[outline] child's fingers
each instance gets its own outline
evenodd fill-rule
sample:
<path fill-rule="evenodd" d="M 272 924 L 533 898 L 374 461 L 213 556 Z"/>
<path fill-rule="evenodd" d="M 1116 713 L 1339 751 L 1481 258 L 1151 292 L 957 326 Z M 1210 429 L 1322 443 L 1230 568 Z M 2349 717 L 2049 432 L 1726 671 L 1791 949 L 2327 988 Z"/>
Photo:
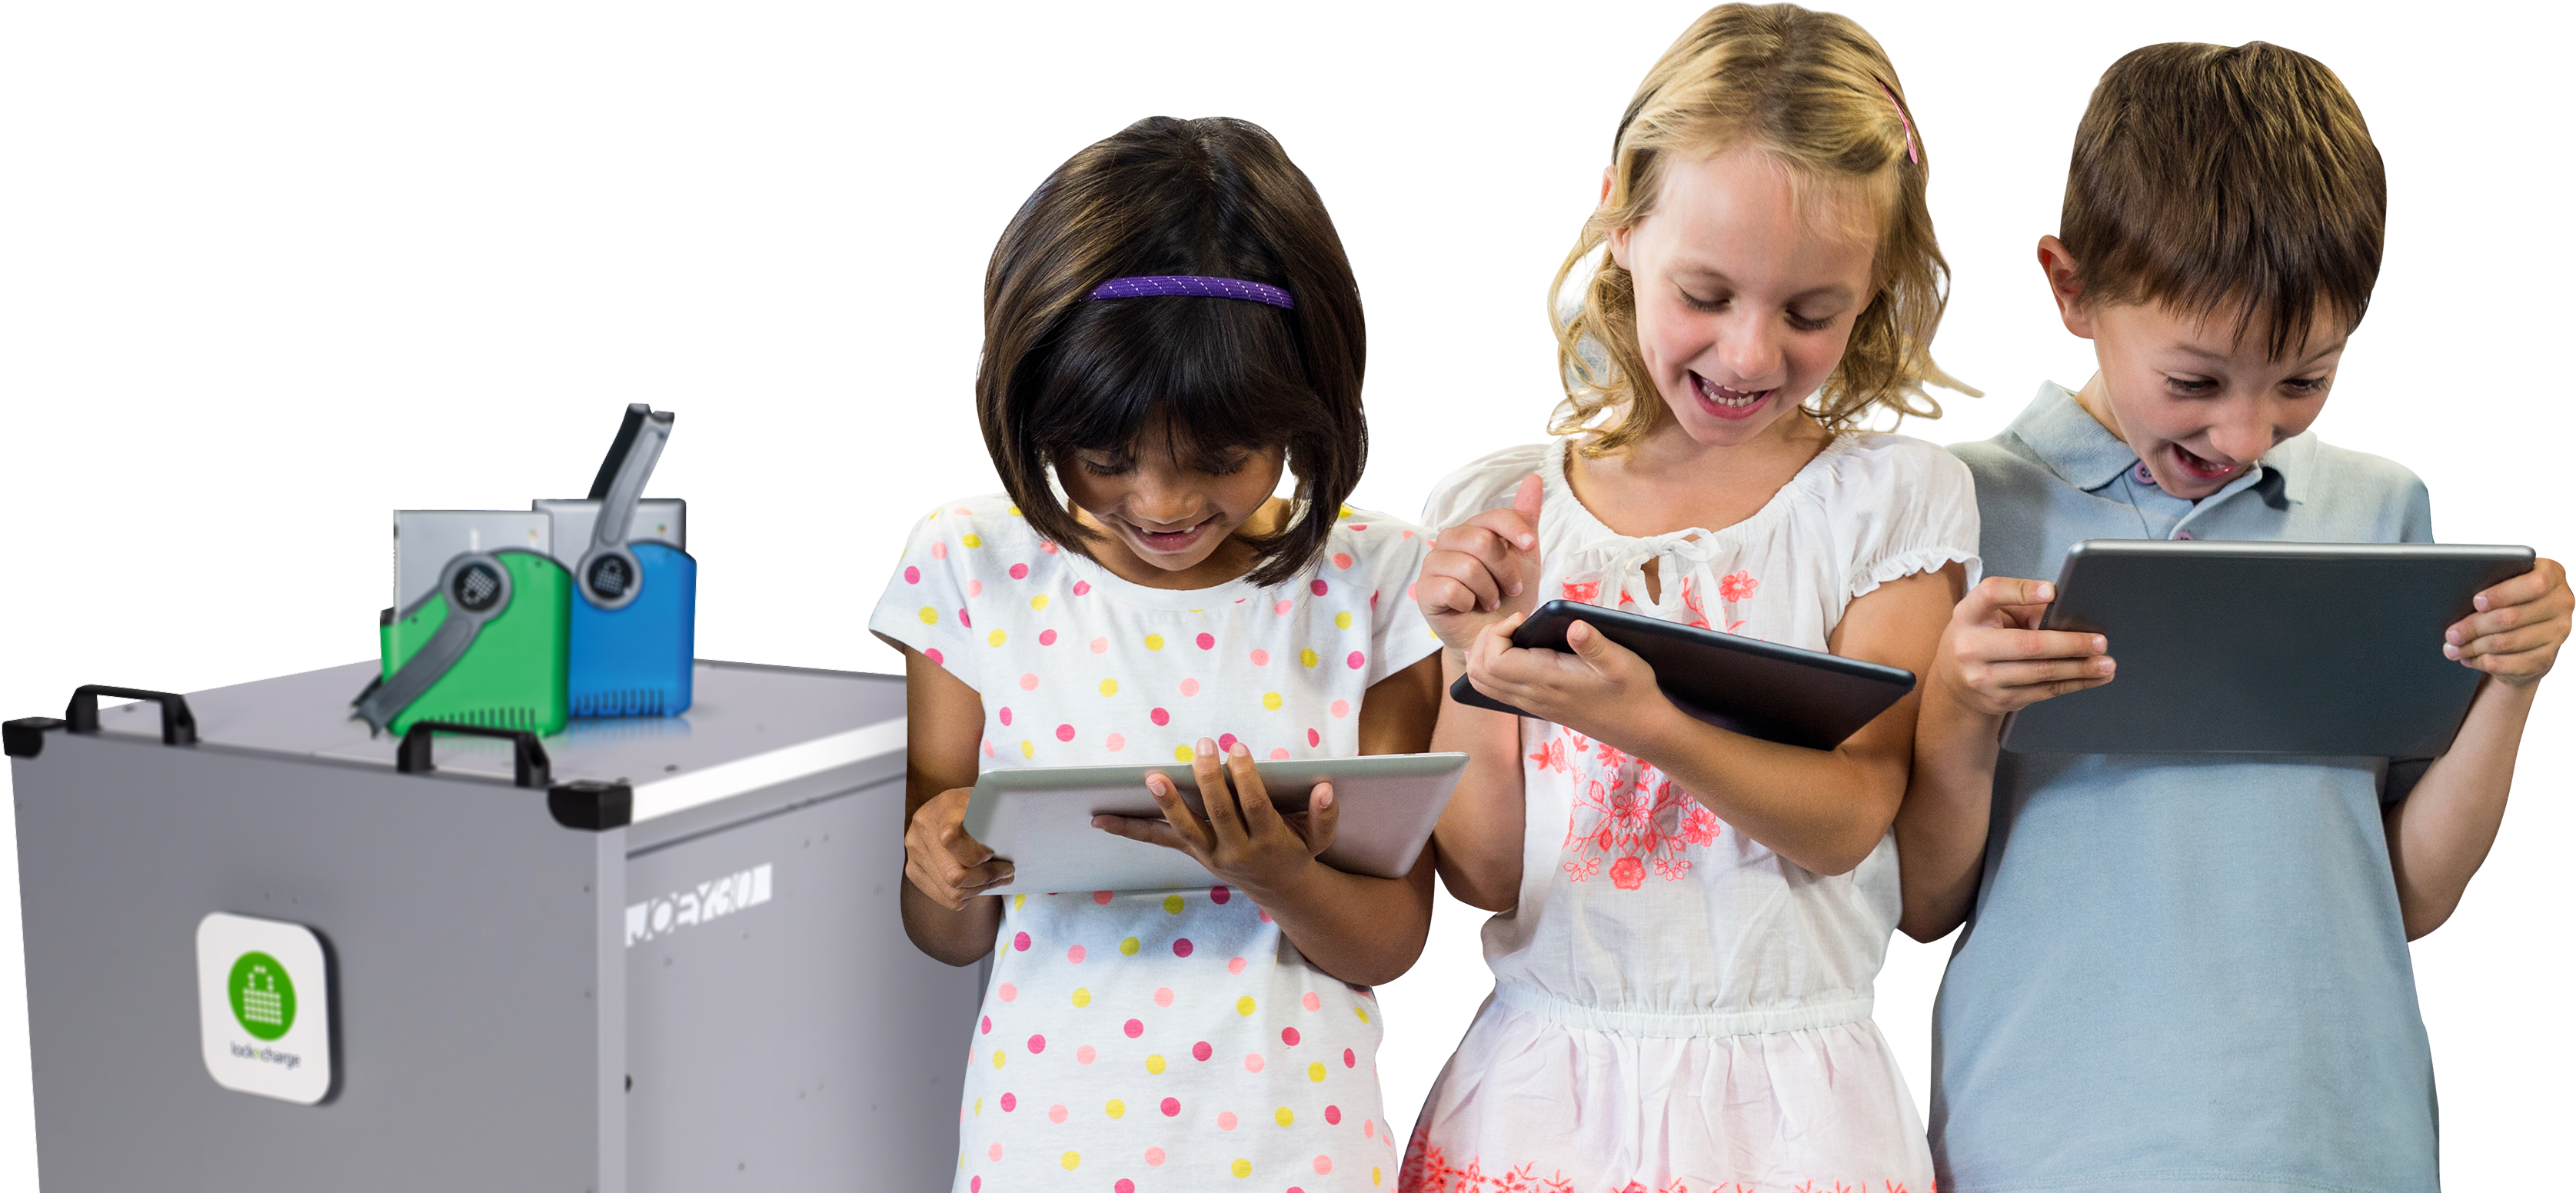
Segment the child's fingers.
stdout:
<path fill-rule="evenodd" d="M 2115 676 L 2115 661 L 2105 655 L 2097 658 L 1999 662 L 1986 664 L 1982 674 L 1970 677 L 1981 687 L 2003 692 L 2071 682 L 2091 686 L 2108 681 Z"/>
<path fill-rule="evenodd" d="M 1217 849 L 1241 844 L 1247 836 L 1241 813 L 1224 771 L 1222 756 L 1213 740 L 1202 736 L 1195 745 L 1191 766 Z"/>
<path fill-rule="evenodd" d="M 2055 599 L 2054 584 L 2045 581 L 1995 576 L 1985 578 L 1962 598 L 1954 614 L 1966 624 L 2005 624 L 2010 618 L 2009 611 L 2044 606 Z"/>
<path fill-rule="evenodd" d="M 1427 611 L 1492 611 L 1500 606 L 1502 591 L 1494 573 L 1484 562 L 1466 553 L 1442 550 L 1433 552 L 1426 560 L 1417 588 L 1417 599 Z"/>
<path fill-rule="evenodd" d="M 1255 837 L 1266 835 L 1284 828 L 1284 823 L 1266 791 L 1266 787 L 1246 746 L 1238 741 L 1224 759 L 1224 768 L 1239 795 L 1244 827 Z"/>
<path fill-rule="evenodd" d="M 1167 820 L 1103 815 L 1094 817 L 1092 823 L 1095 828 L 1129 839 L 1173 849 L 1204 860 L 1204 850 L 1197 847 Z"/>
<path fill-rule="evenodd" d="M 1338 800 L 1330 783 L 1320 783 L 1313 788 L 1309 800 L 1305 838 L 1310 854 L 1318 856 L 1330 847 L 1336 837 L 1338 820 Z"/>
<path fill-rule="evenodd" d="M 1509 548 L 1515 548 L 1521 551 L 1534 551 L 1537 547 L 1535 514 L 1525 515 L 1514 508 L 1485 510 L 1459 525 L 1487 529 Z M 1447 532 L 1443 532 L 1443 546 L 1447 541 Z"/>
<path fill-rule="evenodd" d="M 2552 559 L 2536 559 L 2532 570 L 2480 592 L 2472 601 L 2473 607 L 2481 612 L 2534 602 L 2552 591 L 2565 586 L 2564 568 Z"/>
<path fill-rule="evenodd" d="M 2108 651 L 2107 639 L 2104 635 L 2083 632 L 2022 629 L 1987 629 L 1962 633 L 1958 638 L 1960 652 L 1965 659 L 1990 663 L 2009 661 L 2076 659 L 2100 656 Z"/>
<path fill-rule="evenodd" d="M 1190 843 L 1184 850 L 1201 855 L 1214 847 L 1208 828 L 1189 809 L 1168 777 L 1159 770 L 1148 774 L 1146 781 L 1147 789 L 1167 823 L 1171 824 L 1179 835 Z"/>

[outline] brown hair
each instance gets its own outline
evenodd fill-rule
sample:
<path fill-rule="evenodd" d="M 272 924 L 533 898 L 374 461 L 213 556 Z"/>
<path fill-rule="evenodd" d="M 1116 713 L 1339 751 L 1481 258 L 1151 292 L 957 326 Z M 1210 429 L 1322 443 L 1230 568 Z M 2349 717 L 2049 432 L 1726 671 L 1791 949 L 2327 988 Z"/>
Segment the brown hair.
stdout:
<path fill-rule="evenodd" d="M 1642 379 L 1647 375 L 1636 336 L 1634 278 L 1602 252 L 1609 234 L 1649 216 L 1671 160 L 1701 160 L 1748 141 L 1804 181 L 1859 187 L 1881 213 L 1875 269 L 1881 287 L 1856 318 L 1844 355 L 1805 411 L 1831 431 L 1849 429 L 1872 407 L 1930 418 L 1941 414 L 1926 385 L 1977 393 L 1938 369 L 1928 349 L 1945 304 L 1947 273 L 1925 200 L 1930 157 L 1894 69 L 1876 40 L 1849 18 L 1784 4 L 1728 4 L 1703 13 L 1667 50 L 1642 81 L 1614 137 L 1609 194 L 1585 225 L 1549 291 L 1552 304 L 1574 271 L 1600 255 L 1577 312 L 1554 322 L 1567 397 L 1550 424 L 1552 434 L 1589 433 L 1581 449 L 1597 457 L 1640 441 L 1666 416 L 1665 406 Z"/>
<path fill-rule="evenodd" d="M 2073 257 L 2085 303 L 2157 302 L 2195 313 L 2235 308 L 2239 336 L 2261 319 L 2274 358 L 2304 340 L 2320 304 L 2359 324 L 2373 290 L 2382 255 L 2386 194 L 2384 167 L 2355 101 L 2329 68 L 2311 57 L 2261 41 L 2235 47 L 2182 43 L 2150 45 L 2123 56 L 2103 75 L 2077 130 L 2058 236 Z"/>
<path fill-rule="evenodd" d="M 1360 397 L 1366 345 L 1361 303 L 1342 244 L 1312 184 L 1265 129 L 1238 119 L 1153 117 L 1085 148 L 1054 170 L 1015 214 L 992 254 L 984 287 L 985 342 L 976 385 L 979 421 L 992 459 L 1010 496 L 1038 534 L 1089 558 L 1092 536 L 1058 498 L 1049 473 L 1077 451 L 1127 457 L 1140 436 L 1160 429 L 1175 447 L 1210 462 L 1232 448 L 1283 448 L 1300 508 L 1294 521 L 1270 535 L 1247 540 L 1258 555 L 1251 579 L 1265 587 L 1294 577 L 1319 554 L 1366 461 L 1366 425 Z M 1197 275 L 1261 282 L 1288 290 L 1294 310 L 1232 298 L 1180 296 L 1084 301 L 1102 281 L 1139 275 Z"/>

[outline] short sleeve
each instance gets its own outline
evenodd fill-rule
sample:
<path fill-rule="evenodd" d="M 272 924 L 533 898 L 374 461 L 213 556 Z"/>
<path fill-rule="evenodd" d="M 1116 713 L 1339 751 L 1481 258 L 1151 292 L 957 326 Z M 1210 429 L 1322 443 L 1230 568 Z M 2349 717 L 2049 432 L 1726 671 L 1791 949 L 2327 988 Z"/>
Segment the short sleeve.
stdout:
<path fill-rule="evenodd" d="M 1838 520 L 1853 533 L 1848 599 L 1856 599 L 1886 583 L 1956 563 L 1965 564 L 1970 585 L 1979 580 L 1979 515 L 1972 476 L 1966 464 L 1945 450 L 1908 438 L 1889 434 L 1868 465 L 1841 479 L 1861 490 L 1849 494 L 1848 516 Z"/>
<path fill-rule="evenodd" d="M 965 596 L 970 577 L 963 574 L 979 552 L 961 550 L 954 538 L 972 532 L 970 520 L 959 510 L 937 510 L 917 524 L 867 626 L 880 636 L 913 648 L 979 692 L 984 690 L 971 649 L 973 630 Z"/>
<path fill-rule="evenodd" d="M 1473 461 L 1437 481 L 1425 502 L 1420 524 L 1434 534 L 1489 509 L 1507 506 L 1524 478 L 1538 471 L 1551 450 L 1561 450 L 1558 440 L 1504 449 Z"/>
<path fill-rule="evenodd" d="M 1373 520 L 1358 535 L 1368 551 L 1368 572 L 1373 588 L 1370 596 L 1371 646 L 1364 673 L 1368 686 L 1399 672 L 1438 650 L 1441 643 L 1422 615 L 1412 592 L 1428 549 L 1428 535 L 1419 528 L 1394 520 Z"/>
<path fill-rule="evenodd" d="M 2398 541 L 2405 543 L 2431 543 L 2436 541 L 2433 531 L 2429 492 L 2425 484 L 2410 473 L 2406 489 L 2403 512 Z"/>

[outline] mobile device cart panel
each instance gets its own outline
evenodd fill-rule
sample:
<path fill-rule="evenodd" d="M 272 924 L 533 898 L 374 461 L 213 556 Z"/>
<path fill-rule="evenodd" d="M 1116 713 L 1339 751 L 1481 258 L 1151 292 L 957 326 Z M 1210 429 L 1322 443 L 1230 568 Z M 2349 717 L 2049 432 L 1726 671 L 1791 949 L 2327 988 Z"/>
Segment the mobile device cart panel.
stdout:
<path fill-rule="evenodd" d="M 368 662 L 91 712 L 11 723 L 39 1165 L 45 1190 L 297 1190 L 502 1188 L 593 1193 L 942 1187 L 954 1171 L 959 1062 L 979 997 L 977 971 L 939 965 L 909 946 L 897 914 L 904 735 L 902 682 L 894 677 L 699 662 L 687 716 L 576 722 L 530 752 L 511 739 L 437 735 L 423 754 L 347 719 L 348 701 L 380 668 Z M 264 952 L 208 951 L 209 931 L 237 920 L 319 946 L 318 979 L 282 944 Z"/>

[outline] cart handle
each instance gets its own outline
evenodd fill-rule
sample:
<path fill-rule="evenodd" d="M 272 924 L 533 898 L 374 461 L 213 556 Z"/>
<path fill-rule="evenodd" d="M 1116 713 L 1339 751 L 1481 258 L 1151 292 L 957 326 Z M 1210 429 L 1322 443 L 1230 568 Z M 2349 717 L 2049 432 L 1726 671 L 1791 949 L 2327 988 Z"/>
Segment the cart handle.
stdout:
<path fill-rule="evenodd" d="M 85 685 L 77 688 L 68 705 L 66 719 L 68 731 L 76 733 L 96 733 L 100 731 L 99 698 L 103 696 L 158 702 L 162 712 L 162 738 L 165 745 L 189 745 L 198 742 L 196 724 L 184 696 L 173 693 L 99 685 Z"/>
<path fill-rule="evenodd" d="M 545 788 L 551 785 L 550 760 L 533 732 L 445 721 L 423 720 L 413 723 L 403 737 L 396 753 L 396 771 L 407 774 L 425 774 L 434 771 L 431 754 L 432 734 L 441 732 L 499 738 L 512 741 L 514 746 L 515 785 L 524 788 Z"/>

